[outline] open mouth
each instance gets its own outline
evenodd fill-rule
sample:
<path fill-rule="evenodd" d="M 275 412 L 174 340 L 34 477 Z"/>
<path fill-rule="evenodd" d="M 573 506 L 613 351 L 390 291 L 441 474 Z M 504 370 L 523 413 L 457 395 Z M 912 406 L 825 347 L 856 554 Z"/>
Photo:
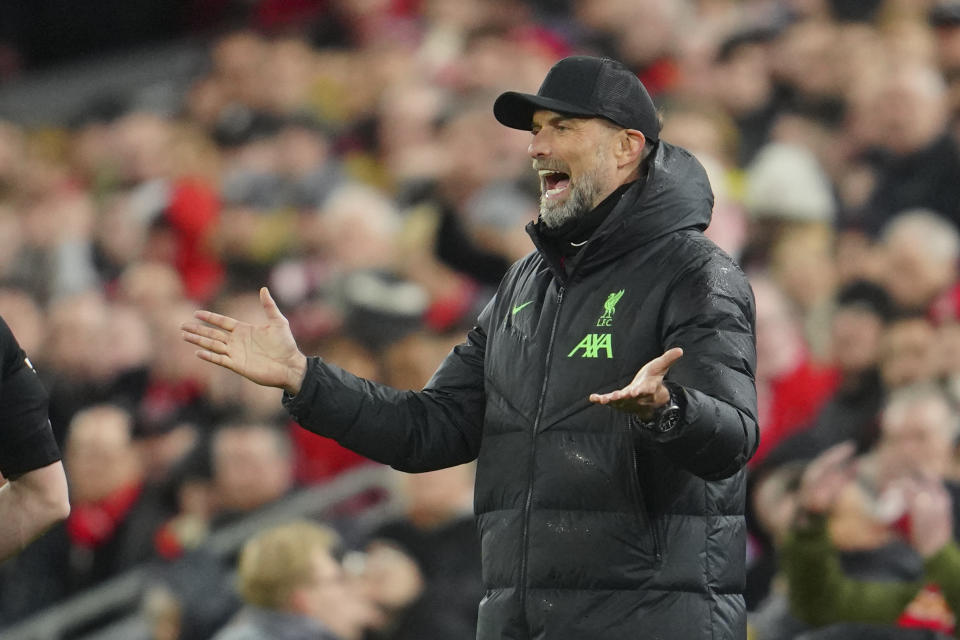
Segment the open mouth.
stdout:
<path fill-rule="evenodd" d="M 543 169 L 538 172 L 540 177 L 541 185 L 541 190 L 545 198 L 550 199 L 558 197 L 568 189 L 570 182 L 570 178 L 569 174 L 558 171 Z"/>

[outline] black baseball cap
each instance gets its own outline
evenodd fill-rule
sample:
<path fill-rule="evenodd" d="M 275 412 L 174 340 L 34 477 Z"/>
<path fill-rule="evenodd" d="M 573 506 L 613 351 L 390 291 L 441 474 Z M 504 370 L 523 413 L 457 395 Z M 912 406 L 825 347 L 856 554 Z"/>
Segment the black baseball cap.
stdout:
<path fill-rule="evenodd" d="M 656 108 L 649 94 L 635 73 L 616 60 L 589 56 L 571 56 L 558 61 L 547 74 L 536 95 L 509 91 L 500 95 L 494 103 L 494 115 L 501 124 L 517 129 L 530 131 L 534 112 L 538 110 L 548 110 L 567 115 L 582 117 L 603 117 L 624 128 L 640 130 L 648 140 L 656 141 L 659 137 L 660 125 Z"/>

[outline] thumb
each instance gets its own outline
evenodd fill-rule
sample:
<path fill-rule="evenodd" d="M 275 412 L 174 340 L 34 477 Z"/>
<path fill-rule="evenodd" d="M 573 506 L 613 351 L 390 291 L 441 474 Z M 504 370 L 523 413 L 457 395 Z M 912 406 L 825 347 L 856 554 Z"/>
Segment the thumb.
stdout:
<path fill-rule="evenodd" d="M 267 287 L 263 286 L 260 290 L 260 298 L 266 317 L 270 320 L 283 320 L 285 319 L 271 295 Z"/>

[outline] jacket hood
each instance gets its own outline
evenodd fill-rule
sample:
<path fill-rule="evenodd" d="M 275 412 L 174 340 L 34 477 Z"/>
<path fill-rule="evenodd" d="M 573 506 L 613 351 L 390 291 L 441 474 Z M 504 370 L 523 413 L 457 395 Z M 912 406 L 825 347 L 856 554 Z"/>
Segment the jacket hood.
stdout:
<path fill-rule="evenodd" d="M 698 160 L 687 150 L 660 140 L 652 156 L 646 181 L 640 181 L 629 188 L 602 224 L 594 233 L 576 258 L 575 270 L 590 269 L 615 259 L 629 251 L 670 233 L 685 229 L 705 230 L 710 223 L 714 198 L 706 172 Z M 535 223 L 528 226 L 535 243 L 542 253 L 544 245 Z"/>
<path fill-rule="evenodd" d="M 661 141 L 654 151 L 645 183 L 635 185 L 628 190 L 588 243 L 595 251 L 601 247 L 604 252 L 613 251 L 619 253 L 647 243 L 669 233 L 689 228 L 703 231 L 710 223 L 714 198 L 706 172 L 697 159 L 687 150 Z M 585 251 L 584 260 L 589 256 Z"/>

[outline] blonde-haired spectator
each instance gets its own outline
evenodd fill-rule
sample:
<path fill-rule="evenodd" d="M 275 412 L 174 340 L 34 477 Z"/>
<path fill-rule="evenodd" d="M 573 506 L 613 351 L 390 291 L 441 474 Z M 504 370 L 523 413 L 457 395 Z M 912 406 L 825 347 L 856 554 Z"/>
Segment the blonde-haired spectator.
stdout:
<path fill-rule="evenodd" d="M 295 521 L 263 531 L 248 541 L 243 548 L 238 565 L 238 589 L 246 606 L 232 623 L 215 636 L 215 640 L 353 640 L 362 637 L 364 629 L 376 620 L 376 612 L 371 603 L 364 599 L 333 555 L 339 537 L 332 530 L 308 521 Z"/>

